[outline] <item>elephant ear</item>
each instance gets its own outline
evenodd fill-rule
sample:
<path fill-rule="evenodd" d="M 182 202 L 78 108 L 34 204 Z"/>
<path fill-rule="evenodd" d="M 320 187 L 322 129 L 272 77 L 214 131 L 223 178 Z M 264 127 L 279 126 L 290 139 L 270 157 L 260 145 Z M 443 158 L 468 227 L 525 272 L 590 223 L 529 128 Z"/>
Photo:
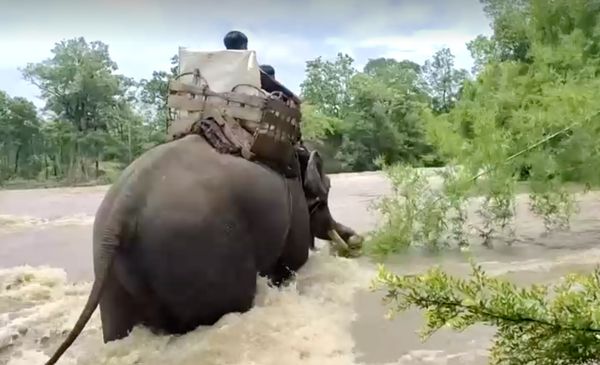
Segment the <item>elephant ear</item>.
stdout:
<path fill-rule="evenodd" d="M 310 156 L 310 152 L 305 146 L 301 145 L 300 147 L 296 148 L 296 152 L 298 157 L 300 168 L 301 176 L 301 180 L 303 184 L 306 180 L 306 174 L 308 163 Z"/>
<path fill-rule="evenodd" d="M 323 177 L 323 163 L 322 159 L 320 155 L 317 151 L 312 151 L 308 160 L 307 166 L 306 168 L 304 185 L 305 189 L 313 195 L 322 199 L 325 199 L 328 193 L 329 188 L 328 186 L 329 180 Z"/>

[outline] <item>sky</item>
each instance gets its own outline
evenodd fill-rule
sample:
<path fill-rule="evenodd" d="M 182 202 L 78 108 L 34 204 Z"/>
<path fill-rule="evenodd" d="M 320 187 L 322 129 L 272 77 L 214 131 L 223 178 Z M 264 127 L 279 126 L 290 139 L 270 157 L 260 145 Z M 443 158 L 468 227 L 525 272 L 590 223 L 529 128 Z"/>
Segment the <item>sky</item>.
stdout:
<path fill-rule="evenodd" d="M 111 57 L 119 67 L 118 72 L 137 79 L 150 78 L 153 70 L 169 70 L 171 56 L 177 53 L 179 46 L 210 50 L 224 49 L 222 38 L 230 30 L 241 30 L 249 37 L 249 49 L 256 50 L 259 63 L 266 63 L 275 67 L 277 79 L 298 94 L 304 77 L 306 61 L 321 56 L 326 59 L 333 59 L 339 51 L 354 57 L 356 68 L 361 69 L 369 59 L 381 57 L 411 60 L 421 64 L 441 48 L 449 47 L 455 56 L 455 67 L 470 69 L 473 62 L 465 44 L 480 34 L 491 35 L 491 29 L 478 0 L 213 0 L 0 0 L 0 88 L 13 96 L 27 97 L 41 106 L 36 87 L 23 80 L 19 69 L 31 62 L 39 62 L 50 57 L 54 44 L 60 40 L 82 36 L 88 41 L 101 41 L 108 44 Z"/>

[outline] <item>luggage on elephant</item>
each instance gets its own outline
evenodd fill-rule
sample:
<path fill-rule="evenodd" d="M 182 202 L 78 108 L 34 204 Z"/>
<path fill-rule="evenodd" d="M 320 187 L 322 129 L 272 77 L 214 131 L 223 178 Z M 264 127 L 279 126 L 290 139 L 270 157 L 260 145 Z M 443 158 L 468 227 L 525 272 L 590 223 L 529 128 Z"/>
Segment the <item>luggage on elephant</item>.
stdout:
<path fill-rule="evenodd" d="M 301 142 L 301 115 L 299 98 L 282 85 L 266 75 L 260 70 L 254 51 L 238 50 L 227 50 L 211 52 L 196 51 L 180 47 L 179 52 L 179 72 L 177 77 L 170 82 L 169 89 L 168 106 L 170 110 L 170 118 L 169 139 L 177 139 L 189 134 L 200 134 L 216 149 L 222 153 L 236 154 L 246 159 L 264 162 L 283 173 L 293 163 L 295 146 Z"/>

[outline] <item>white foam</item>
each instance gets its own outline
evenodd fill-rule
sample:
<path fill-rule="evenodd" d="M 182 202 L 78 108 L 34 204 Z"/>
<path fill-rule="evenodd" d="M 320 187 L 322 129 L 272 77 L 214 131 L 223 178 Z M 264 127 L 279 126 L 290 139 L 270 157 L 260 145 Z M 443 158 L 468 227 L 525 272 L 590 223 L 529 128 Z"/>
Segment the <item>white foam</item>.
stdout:
<path fill-rule="evenodd" d="M 366 287 L 375 273 L 352 260 L 331 257 L 325 250 L 312 255 L 308 263 L 298 274 L 296 282 L 282 289 L 269 288 L 263 278 L 259 279 L 259 290 L 254 308 L 245 314 L 234 313 L 225 316 L 214 326 L 201 328 L 181 337 L 157 336 L 142 328 L 136 328 L 126 339 L 103 345 L 100 340 L 98 311 L 86 330 L 64 356 L 63 364 L 172 364 L 183 365 L 200 363 L 205 364 L 354 364 L 353 341 L 350 332 L 350 326 L 356 314 L 352 306 L 354 291 Z M 3 271 L 4 283 L 22 276 L 28 280 L 16 280 L 19 284 L 6 291 L 5 296 L 17 296 L 19 292 L 31 293 L 27 297 L 37 305 L 13 313 L 12 319 L 3 321 L 2 325 L 12 334 L 24 326 L 36 328 L 23 337 L 55 336 L 71 328 L 85 303 L 90 283 L 75 287 L 67 284 L 65 274 L 59 269 L 18 268 Z M 10 365 L 44 362 L 34 341 L 27 341 L 20 352 L 11 358 Z M 58 339 L 54 339 L 50 351 L 58 346 Z M 95 337 L 93 341 L 85 340 L 86 335 Z M 68 288 L 75 289 L 68 295 Z"/>
<path fill-rule="evenodd" d="M 44 364 L 48 360 L 47 356 L 41 352 L 33 350 L 29 350 L 24 352 L 22 356 L 17 358 L 13 358 L 8 361 L 7 365 L 23 365 Z M 67 362 L 62 362 L 62 364 L 73 364 L 72 360 Z"/>
<path fill-rule="evenodd" d="M 43 359 L 38 361 L 42 355 L 38 350 L 39 342 L 47 338 L 53 338 L 69 330 L 78 316 L 77 309 L 84 305 L 90 287 L 89 283 L 67 285 L 65 270 L 45 267 L 34 268 L 27 266 L 0 270 L 0 308 L 8 305 L 9 309 L 0 314 L 0 349 L 11 347 L 22 351 L 22 355 L 12 358 L 9 365 L 44 363 Z M 99 325 L 98 319 L 94 318 L 89 329 L 97 329 Z"/>
<path fill-rule="evenodd" d="M 263 365 L 296 364 L 335 365 L 359 363 L 354 348 L 355 344 L 349 329 L 357 314 L 354 308 L 354 295 L 357 289 L 366 289 L 376 272 L 352 260 L 331 257 L 326 250 L 313 254 L 292 285 L 279 289 L 268 287 L 265 280 L 260 277 L 255 307 L 245 314 L 234 313 L 224 316 L 215 326 L 199 328 L 183 336 L 157 336 L 142 328 L 137 328 L 125 339 L 102 345 L 99 315 L 97 311 L 73 346 L 62 357 L 61 364 L 157 365 L 162 364 L 182 365 L 203 364 L 258 364 Z M 19 267 L 0 271 L 0 305 L 13 300 L 15 309 L 0 315 L 0 349 L 9 346 L 16 348 L 7 365 L 42 364 L 72 327 L 85 303 L 90 289 L 90 283 L 69 284 L 63 269 Z M 485 349 L 457 354 L 436 350 L 414 350 L 387 364 L 478 364 L 485 359 Z M 551 262 L 533 262 L 520 266 L 508 264 L 495 270 L 494 274 L 514 270 L 538 269 L 542 266 L 559 265 L 586 257 L 597 257 L 597 251 L 590 251 Z M 39 341 L 50 337 L 49 345 L 42 347 Z M 487 262 L 484 267 L 497 266 L 492 262 Z"/>
<path fill-rule="evenodd" d="M 19 215 L 6 215 L 0 214 L 0 230 L 16 230 L 40 226 L 62 226 L 85 225 L 89 225 L 93 224 L 95 218 L 93 215 L 79 214 L 58 217 L 56 218 L 43 218 Z"/>

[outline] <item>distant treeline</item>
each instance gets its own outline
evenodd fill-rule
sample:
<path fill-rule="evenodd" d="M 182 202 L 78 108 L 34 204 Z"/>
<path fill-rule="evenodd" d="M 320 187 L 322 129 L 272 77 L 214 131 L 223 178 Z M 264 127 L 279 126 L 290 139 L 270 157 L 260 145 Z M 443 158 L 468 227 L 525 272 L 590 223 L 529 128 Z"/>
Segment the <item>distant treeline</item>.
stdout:
<path fill-rule="evenodd" d="M 0 183 L 6 186 L 36 181 L 43 185 L 56 184 L 109 183 L 120 170 L 144 151 L 164 140 L 166 128 L 166 98 L 168 81 L 176 72 L 176 56 L 172 60 L 173 69 L 156 71 L 148 79 L 136 80 L 117 73 L 117 65 L 110 57 L 108 45 L 98 41 L 88 42 L 83 37 L 58 41 L 52 51 L 52 57 L 39 63 L 25 65 L 21 70 L 24 78 L 39 88 L 45 106 L 40 111 L 28 100 L 0 92 Z M 444 160 L 426 137 L 423 112 L 432 112 L 437 115 L 450 113 L 460 96 L 463 84 L 475 77 L 470 71 L 454 69 L 454 55 L 445 47 L 436 52 L 423 66 L 408 60 L 401 61 L 384 58 L 371 59 L 362 70 L 354 69 L 352 57 L 339 53 L 336 59 L 326 60 L 320 57 L 306 62 L 306 77 L 301 86 L 301 95 L 305 102 L 303 106 L 303 132 L 307 141 L 321 150 L 326 157 L 328 171 L 360 171 L 378 169 L 378 162 L 404 162 L 416 165 L 435 166 L 443 164 Z M 489 58 L 489 40 L 481 37 L 468 44 L 479 69 Z"/>

